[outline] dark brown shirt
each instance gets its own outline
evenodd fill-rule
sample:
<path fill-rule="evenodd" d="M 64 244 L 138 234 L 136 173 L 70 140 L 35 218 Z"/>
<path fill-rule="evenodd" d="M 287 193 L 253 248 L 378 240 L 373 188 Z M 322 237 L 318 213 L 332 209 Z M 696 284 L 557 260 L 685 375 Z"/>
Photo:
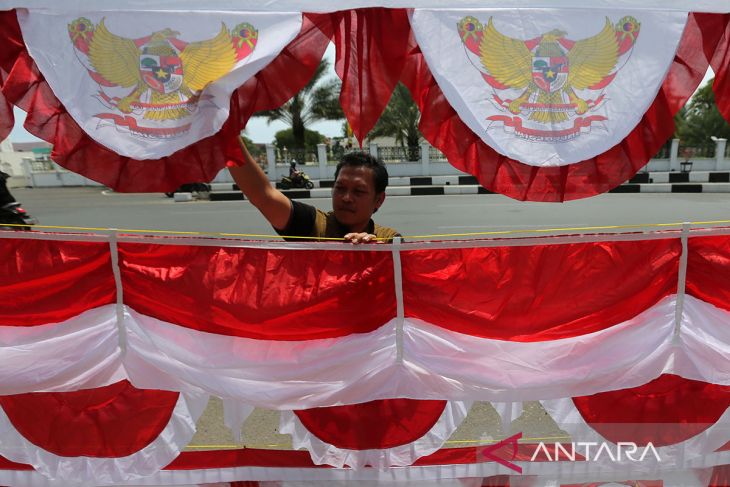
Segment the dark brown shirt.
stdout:
<path fill-rule="evenodd" d="M 293 236 L 317 238 L 342 238 L 351 231 L 336 219 L 333 211 L 324 212 L 310 205 L 292 200 L 292 212 L 287 227 L 281 230 L 276 229 L 278 234 L 284 236 Z M 371 218 L 365 231 L 389 242 L 395 237 L 401 235 L 393 229 L 375 224 Z M 290 239 L 295 242 L 302 239 Z"/>

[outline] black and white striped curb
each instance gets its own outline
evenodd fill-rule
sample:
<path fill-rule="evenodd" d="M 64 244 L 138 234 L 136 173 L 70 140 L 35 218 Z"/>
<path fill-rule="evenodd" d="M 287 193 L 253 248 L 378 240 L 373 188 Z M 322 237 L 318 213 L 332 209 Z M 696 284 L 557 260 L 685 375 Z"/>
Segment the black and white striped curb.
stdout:
<path fill-rule="evenodd" d="M 720 171 L 693 171 L 689 172 L 648 172 L 636 174 L 628 183 L 654 184 L 655 183 L 730 183 L 730 172 Z"/>
<path fill-rule="evenodd" d="M 636 175 L 629 181 L 609 191 L 611 193 L 730 193 L 730 172 L 697 171 L 688 173 L 673 172 L 655 173 L 641 173 Z M 479 185 L 476 178 L 472 176 L 419 176 L 415 177 L 397 177 L 389 178 L 389 184 L 385 195 L 394 196 L 445 195 L 472 194 L 495 194 Z M 315 188 L 311 190 L 301 189 L 281 190 L 291 198 L 331 198 L 331 188 L 334 184 L 334 180 L 313 181 Z M 237 186 L 231 183 L 213 183 L 210 197 L 210 201 L 237 200 L 245 199 Z"/>

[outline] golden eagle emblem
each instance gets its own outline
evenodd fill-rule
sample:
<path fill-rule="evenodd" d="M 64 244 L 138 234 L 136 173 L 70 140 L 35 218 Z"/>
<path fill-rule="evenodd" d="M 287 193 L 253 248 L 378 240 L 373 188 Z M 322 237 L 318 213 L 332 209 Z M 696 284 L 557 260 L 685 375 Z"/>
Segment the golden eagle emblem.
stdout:
<path fill-rule="evenodd" d="M 533 39 L 523 40 L 510 37 L 500 32 L 490 16 L 485 26 L 473 17 L 465 17 L 458 24 L 459 33 L 472 62 L 481 72 L 484 79 L 495 90 L 494 103 L 503 111 L 515 116 L 524 116 L 527 121 L 551 126 L 577 120 L 572 128 L 557 130 L 536 130 L 517 132 L 535 139 L 565 140 L 578 135 L 580 129 L 585 127 L 585 119 L 579 118 L 603 102 L 602 90 L 609 85 L 633 48 L 640 29 L 640 23 L 628 15 L 615 24 L 607 17 L 602 29 L 591 37 L 575 41 L 568 39 L 566 31 L 554 29 Z M 512 99 L 502 99 L 498 93 L 504 90 L 520 93 Z M 496 116 L 493 120 L 505 122 L 510 117 Z M 598 94 L 597 99 L 588 99 L 592 90 Z M 512 121 L 511 128 L 517 123 L 521 128 L 522 117 L 517 121 Z M 606 118 L 595 116 L 592 121 Z"/>
<path fill-rule="evenodd" d="M 79 18 L 69 24 L 68 31 L 80 59 L 101 89 L 98 96 L 106 106 L 124 114 L 133 114 L 144 119 L 160 121 L 182 119 L 195 112 L 201 91 L 208 85 L 230 72 L 238 62 L 250 54 L 255 47 L 259 33 L 251 24 L 242 23 L 230 30 L 222 23 L 217 35 L 207 40 L 187 43 L 179 38 L 180 33 L 167 27 L 140 39 L 126 38 L 110 32 L 103 18 L 96 26 L 86 18 Z M 104 91 L 115 87 L 117 96 L 110 96 Z M 108 119 L 113 114 L 106 114 Z"/>

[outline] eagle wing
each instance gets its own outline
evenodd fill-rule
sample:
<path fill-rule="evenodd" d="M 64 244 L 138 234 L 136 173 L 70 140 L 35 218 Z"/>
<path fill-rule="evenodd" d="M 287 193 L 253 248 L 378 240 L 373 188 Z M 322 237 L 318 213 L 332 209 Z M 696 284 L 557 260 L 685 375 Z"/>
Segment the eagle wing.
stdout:
<path fill-rule="evenodd" d="M 607 17 L 603 30 L 593 37 L 577 41 L 567 54 L 568 58 L 569 70 L 567 84 L 576 89 L 585 89 L 599 82 L 611 72 L 617 63 L 619 47 L 613 26 Z"/>
<path fill-rule="evenodd" d="M 193 91 L 200 91 L 208 84 L 218 79 L 231 71 L 236 62 L 236 54 L 229 31 L 223 23 L 220 31 L 213 39 L 191 43 L 187 45 L 180 55 L 183 66 L 184 83 Z"/>
<path fill-rule="evenodd" d="M 528 48 L 522 40 L 511 38 L 502 34 L 494 27 L 491 17 L 483 33 L 479 48 L 482 65 L 497 82 L 512 88 L 526 88 L 532 80 L 532 56 Z"/>
<path fill-rule="evenodd" d="M 132 87 L 143 81 L 139 72 L 139 61 L 140 51 L 133 41 L 113 34 L 107 29 L 103 18 L 95 29 L 89 45 L 89 60 L 95 71 L 108 81 L 123 87 Z"/>

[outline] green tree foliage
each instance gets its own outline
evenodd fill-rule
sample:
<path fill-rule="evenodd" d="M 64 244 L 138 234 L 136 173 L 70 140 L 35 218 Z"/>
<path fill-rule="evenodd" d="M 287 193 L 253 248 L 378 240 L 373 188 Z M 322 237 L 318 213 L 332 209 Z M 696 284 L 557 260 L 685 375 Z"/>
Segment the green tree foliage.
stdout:
<path fill-rule="evenodd" d="M 713 136 L 726 139 L 730 138 L 730 125 L 720 114 L 716 104 L 712 85 L 713 80 L 709 80 L 693 97 L 686 106 L 682 108 L 675 117 L 675 136 L 681 140 L 683 146 L 702 146 L 713 143 L 709 137 Z"/>
<path fill-rule="evenodd" d="M 402 147 L 406 147 L 411 151 L 417 151 L 420 142 L 421 134 L 418 128 L 418 123 L 420 119 L 420 113 L 408 90 L 402 83 L 398 83 L 389 102 L 380 118 L 373 129 L 368 136 L 370 138 L 385 136 L 395 137 L 396 143 Z"/>
<path fill-rule="evenodd" d="M 254 159 L 261 155 L 265 155 L 265 147 L 262 147 L 262 145 L 254 143 L 250 138 L 242 134 L 241 137 L 243 140 L 245 145 L 250 153 Z"/>
<path fill-rule="evenodd" d="M 285 147 L 290 149 L 295 148 L 304 148 L 309 150 L 316 149 L 317 144 L 325 142 L 325 136 L 316 131 L 305 129 L 304 142 L 304 146 L 297 145 L 298 143 L 294 136 L 292 129 L 287 129 L 276 132 L 275 137 L 276 146 L 283 149 Z"/>
<path fill-rule="evenodd" d="M 328 61 L 322 60 L 307 85 L 291 99 L 279 108 L 272 110 L 257 112 L 254 116 L 266 117 L 269 122 L 276 121 L 281 121 L 291 126 L 292 138 L 290 148 L 304 148 L 306 143 L 305 131 L 307 126 L 314 122 L 325 120 L 339 120 L 345 117 L 339 102 L 340 81 L 335 79 L 326 79 L 325 75 L 329 65 Z"/>

